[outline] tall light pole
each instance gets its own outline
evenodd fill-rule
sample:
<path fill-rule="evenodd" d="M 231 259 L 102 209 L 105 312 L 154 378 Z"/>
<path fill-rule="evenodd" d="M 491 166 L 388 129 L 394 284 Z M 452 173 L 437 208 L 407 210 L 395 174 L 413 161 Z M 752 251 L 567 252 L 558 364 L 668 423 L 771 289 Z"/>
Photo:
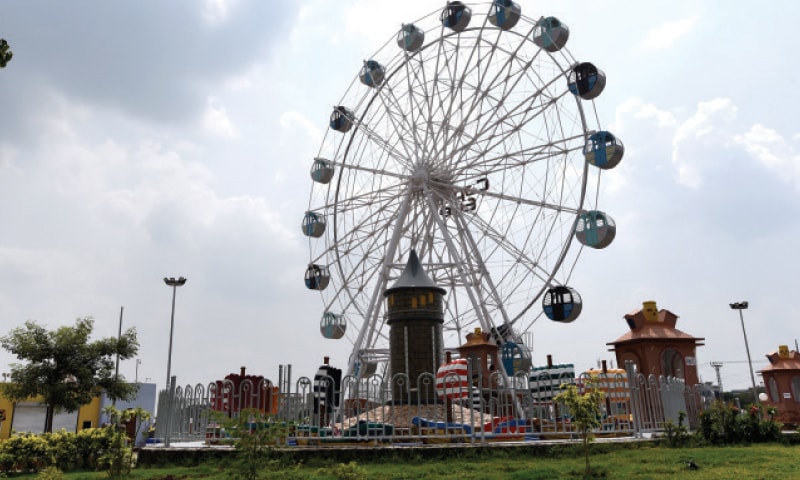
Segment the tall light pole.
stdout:
<path fill-rule="evenodd" d="M 176 279 L 173 277 L 165 277 L 164 280 L 165 284 L 172 287 L 173 291 L 172 299 L 171 320 L 169 341 L 168 360 L 167 367 L 166 390 L 170 389 L 171 368 L 172 346 L 173 342 L 174 322 L 175 305 L 176 291 L 177 287 L 182 286 L 186 283 L 186 278 L 182 277 Z"/>
<path fill-rule="evenodd" d="M 743 310 L 748 308 L 748 302 L 746 301 L 731 303 L 730 308 L 739 311 L 740 318 L 747 355 L 752 385 L 753 395 L 753 402 L 758 403 L 758 397 L 752 364 L 746 332 L 743 317 Z"/>
<path fill-rule="evenodd" d="M 173 391 L 171 381 L 171 364 L 172 348 L 174 325 L 175 301 L 177 287 L 184 285 L 187 279 L 183 277 L 176 279 L 173 277 L 165 277 L 164 282 L 173 289 L 172 301 L 171 318 L 167 371 L 166 390 L 169 401 L 169 405 L 167 413 L 167 419 L 165 431 L 165 446 L 169 448 L 172 427 L 173 395 Z"/>

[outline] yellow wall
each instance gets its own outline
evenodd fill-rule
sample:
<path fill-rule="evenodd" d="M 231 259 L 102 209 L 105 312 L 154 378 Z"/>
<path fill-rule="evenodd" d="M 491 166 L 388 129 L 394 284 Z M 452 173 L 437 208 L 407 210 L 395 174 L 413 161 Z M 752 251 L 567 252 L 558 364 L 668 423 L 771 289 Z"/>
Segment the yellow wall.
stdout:
<path fill-rule="evenodd" d="M 78 421 L 77 426 L 78 430 L 82 430 L 83 421 L 91 421 L 92 428 L 99 427 L 101 404 L 101 397 L 98 396 L 93 398 L 90 403 L 81 407 L 78 412 Z M 10 438 L 12 421 L 14 409 L 14 404 L 4 397 L 0 391 L 0 410 L 5 410 L 6 419 L 2 423 L 0 430 L 0 440 Z M 41 401 L 41 397 L 32 397 L 26 401 Z"/>
<path fill-rule="evenodd" d="M 0 439 L 4 439 L 9 438 L 10 434 L 11 423 L 11 419 L 13 411 L 13 403 L 8 400 L 0 393 L 0 410 L 5 410 L 5 419 L 2 423 L 0 430 Z"/>
<path fill-rule="evenodd" d="M 90 403 L 81 407 L 79 410 L 77 428 L 78 431 L 83 430 L 84 422 L 91 422 L 89 428 L 96 428 L 100 426 L 98 423 L 101 415 L 101 397 L 94 397 Z"/>

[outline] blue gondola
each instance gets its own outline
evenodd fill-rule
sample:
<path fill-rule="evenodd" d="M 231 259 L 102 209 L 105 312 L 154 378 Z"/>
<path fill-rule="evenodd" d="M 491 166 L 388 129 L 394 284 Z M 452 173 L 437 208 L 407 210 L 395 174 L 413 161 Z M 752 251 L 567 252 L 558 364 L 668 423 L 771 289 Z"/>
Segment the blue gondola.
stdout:
<path fill-rule="evenodd" d="M 614 239 L 616 232 L 616 227 L 612 218 L 604 212 L 592 210 L 580 214 L 576 228 L 575 236 L 581 244 L 597 249 L 602 249 L 609 245 Z"/>
<path fill-rule="evenodd" d="M 449 28 L 456 32 L 462 32 L 469 24 L 471 17 L 471 9 L 459 1 L 448 1 L 447 6 L 441 11 L 440 19 L 444 27 Z"/>
<path fill-rule="evenodd" d="M 349 131 L 353 124 L 353 112 L 343 106 L 336 106 L 334 109 L 330 117 L 330 128 L 343 133 Z"/>
<path fill-rule="evenodd" d="M 610 169 L 615 167 L 621 160 L 624 154 L 624 146 L 622 142 L 612 134 L 606 131 L 599 131 L 590 135 L 584 148 L 584 156 L 589 163 L 601 169 Z"/>
<path fill-rule="evenodd" d="M 551 17 L 541 18 L 536 24 L 533 33 L 533 40 L 535 44 L 549 52 L 555 52 L 564 47 L 568 40 L 569 36 L 569 31 L 568 27 L 555 17 Z"/>
<path fill-rule="evenodd" d="M 582 307 L 581 299 L 578 293 L 572 288 L 565 286 L 558 286 L 548 289 L 544 296 L 542 305 L 545 315 L 551 320 L 564 323 L 568 323 L 574 321 L 580 314 Z"/>
<path fill-rule="evenodd" d="M 605 74 L 591 63 L 584 62 L 574 65 L 568 74 L 568 89 L 574 94 L 586 100 L 590 100 L 598 96 L 603 90 L 605 86 L 606 80 Z"/>
<path fill-rule="evenodd" d="M 397 38 L 397 43 L 400 48 L 409 52 L 415 52 L 421 47 L 424 42 L 424 32 L 413 24 L 403 24 L 401 29 L 398 33 Z"/>
<path fill-rule="evenodd" d="M 495 0 L 491 8 L 491 12 L 489 18 L 489 22 L 505 31 L 514 27 L 520 18 L 521 14 L 521 9 L 519 5 L 509 0 Z"/>
<path fill-rule="evenodd" d="M 326 266 L 322 266 L 315 264 L 310 264 L 305 273 L 305 284 L 308 289 L 319 290 L 323 290 L 328 286 L 330 278 L 329 270 Z"/>
<path fill-rule="evenodd" d="M 523 345 L 510 341 L 502 344 L 500 351 L 501 357 L 501 362 L 507 374 L 512 376 L 519 372 L 527 372 L 532 365 L 532 361 L 529 350 Z"/>
<path fill-rule="evenodd" d="M 359 76 L 361 83 L 370 87 L 377 87 L 381 85 L 385 76 L 385 68 L 375 60 L 369 60 L 364 62 L 364 65 Z"/>
<path fill-rule="evenodd" d="M 311 211 L 307 211 L 304 216 L 302 224 L 302 231 L 307 236 L 318 238 L 324 233 L 326 224 L 324 216 L 319 213 Z"/>
<path fill-rule="evenodd" d="M 320 330 L 323 336 L 324 337 L 330 339 L 339 339 L 343 337 L 346 332 L 347 326 L 347 319 L 343 315 L 330 312 L 325 312 L 322 317 L 320 324 Z"/>
<path fill-rule="evenodd" d="M 333 162 L 323 158 L 315 158 L 310 171 L 310 174 L 313 181 L 318 183 L 325 184 L 329 183 L 333 176 L 334 170 Z"/>

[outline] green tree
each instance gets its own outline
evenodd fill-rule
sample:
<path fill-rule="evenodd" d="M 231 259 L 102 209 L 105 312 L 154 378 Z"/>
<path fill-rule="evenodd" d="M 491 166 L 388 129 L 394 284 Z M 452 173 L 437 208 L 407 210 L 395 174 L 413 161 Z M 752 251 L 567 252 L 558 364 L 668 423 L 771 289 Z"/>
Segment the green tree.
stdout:
<path fill-rule="evenodd" d="M 585 477 L 590 477 L 591 473 L 589 454 L 589 445 L 594 437 L 593 430 L 601 426 L 601 407 L 604 397 L 603 392 L 597 389 L 593 381 L 588 381 L 585 394 L 581 394 L 575 384 L 561 384 L 561 392 L 553 400 L 564 404 L 568 408 L 571 420 L 582 440 L 585 456 Z"/>
<path fill-rule="evenodd" d="M 52 432 L 53 413 L 63 411 L 75 411 L 104 391 L 111 400 L 130 400 L 136 395 L 137 386 L 125 382 L 124 377 L 115 375 L 116 355 L 122 360 L 133 358 L 137 353 L 139 346 L 134 328 L 130 328 L 118 338 L 112 337 L 90 341 L 94 320 L 90 317 L 78 319 L 74 326 L 66 326 L 50 331 L 32 321 L 26 322 L 24 326 L 16 328 L 0 339 L 0 345 L 25 363 L 11 363 L 10 382 L 0 384 L 0 390 L 10 400 L 16 402 L 40 395 L 46 405 L 45 432 Z"/>
<path fill-rule="evenodd" d="M 12 59 L 13 53 L 9 48 L 8 42 L 4 39 L 0 39 L 0 68 L 5 68 L 8 62 Z"/>
<path fill-rule="evenodd" d="M 106 467 L 109 478 L 124 478 L 130 475 L 134 460 L 133 453 L 133 448 L 142 426 L 151 417 L 150 413 L 140 407 L 128 409 L 121 411 L 112 405 L 105 408 L 104 412 L 110 421 L 108 427 L 110 442 L 101 460 Z M 126 433 L 126 425 L 130 422 L 134 422 L 133 438 L 129 438 Z"/>

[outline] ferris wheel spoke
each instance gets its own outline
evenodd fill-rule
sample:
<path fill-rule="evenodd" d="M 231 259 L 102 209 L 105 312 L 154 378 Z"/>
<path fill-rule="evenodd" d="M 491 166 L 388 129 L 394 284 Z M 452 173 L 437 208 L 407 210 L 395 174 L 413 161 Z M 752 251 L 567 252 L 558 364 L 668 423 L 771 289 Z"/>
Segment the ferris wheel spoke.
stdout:
<path fill-rule="evenodd" d="M 386 138 L 376 131 L 367 123 L 361 122 L 358 126 L 358 130 L 364 133 L 368 140 L 370 140 L 370 144 L 377 147 L 388 156 L 402 165 L 405 163 L 408 157 L 391 145 L 388 138 Z"/>
<path fill-rule="evenodd" d="M 520 145 L 518 149 L 512 150 L 501 148 L 515 142 L 505 141 L 503 137 L 498 137 L 497 142 L 487 146 L 475 145 L 471 154 L 467 156 L 469 160 L 458 165 L 458 171 L 464 175 L 466 180 L 471 180 L 473 176 L 478 178 L 485 175 L 485 172 L 496 172 L 513 169 L 522 169 L 534 163 L 539 162 L 561 161 L 564 157 L 573 153 L 582 151 L 583 147 L 582 143 L 583 135 L 579 135 L 571 138 L 565 138 L 549 143 L 534 143 L 529 146 Z"/>
<path fill-rule="evenodd" d="M 480 45 L 487 44 L 488 56 L 480 59 L 472 70 L 476 72 L 475 76 L 478 80 L 473 84 L 466 81 L 470 71 L 465 71 L 460 82 L 470 86 L 472 95 L 468 95 L 468 107 L 464 109 L 466 113 L 462 119 L 461 129 L 470 120 L 477 108 L 479 117 L 483 116 L 484 112 L 481 108 L 489 100 L 493 100 L 487 106 L 486 110 L 493 116 L 495 109 L 504 104 L 504 99 L 508 97 L 510 91 L 508 79 L 514 77 L 512 68 L 514 64 L 519 62 L 517 55 L 523 44 L 518 44 L 516 48 L 506 52 L 505 65 L 501 59 L 496 66 L 493 61 L 499 51 L 503 51 L 497 47 L 497 42 L 500 38 L 501 33 L 498 29 L 495 33 L 495 42 L 485 39 L 481 34 L 475 42 L 476 48 Z M 529 61 L 518 68 L 522 70 L 527 70 L 538 55 L 538 53 Z M 499 99 L 493 99 L 492 92 L 498 89 L 504 92 Z"/>
<path fill-rule="evenodd" d="M 523 266 L 527 273 L 531 274 L 544 281 L 548 280 L 548 272 L 542 268 L 537 261 L 525 253 L 525 251 L 510 241 L 505 233 L 499 231 L 479 216 L 475 216 L 472 220 L 476 225 L 484 234 L 486 238 L 494 242 L 494 244 L 514 259 L 514 263 Z"/>
<path fill-rule="evenodd" d="M 418 129 L 413 126 L 413 117 L 409 119 L 389 114 L 388 116 L 392 129 L 392 135 L 403 148 L 404 154 L 404 163 L 411 165 L 417 160 L 420 152 L 418 146 Z M 391 85 L 388 85 L 379 92 L 383 109 L 389 112 L 400 112 L 404 111 L 401 103 L 395 94 L 394 90 Z"/>
<path fill-rule="evenodd" d="M 457 150 L 453 152 L 452 158 L 460 160 L 467 155 L 479 140 L 486 138 L 495 141 L 495 145 L 499 145 L 506 139 L 506 135 L 495 136 L 495 132 L 505 126 L 509 126 L 508 133 L 520 135 L 520 126 L 532 121 L 541 113 L 546 111 L 547 104 L 543 104 L 537 108 L 531 107 L 523 108 L 524 105 L 533 104 L 535 99 L 541 95 L 542 89 L 539 90 L 522 99 L 516 106 L 506 111 L 503 115 L 497 116 L 495 111 L 490 113 L 490 118 L 494 121 L 486 122 L 479 122 L 484 119 L 476 120 L 476 124 L 484 123 L 481 128 L 476 132 L 471 141 L 463 145 Z M 521 119 L 517 122 L 511 122 L 517 118 Z M 499 99 L 498 102 L 503 104 L 503 99 Z"/>

